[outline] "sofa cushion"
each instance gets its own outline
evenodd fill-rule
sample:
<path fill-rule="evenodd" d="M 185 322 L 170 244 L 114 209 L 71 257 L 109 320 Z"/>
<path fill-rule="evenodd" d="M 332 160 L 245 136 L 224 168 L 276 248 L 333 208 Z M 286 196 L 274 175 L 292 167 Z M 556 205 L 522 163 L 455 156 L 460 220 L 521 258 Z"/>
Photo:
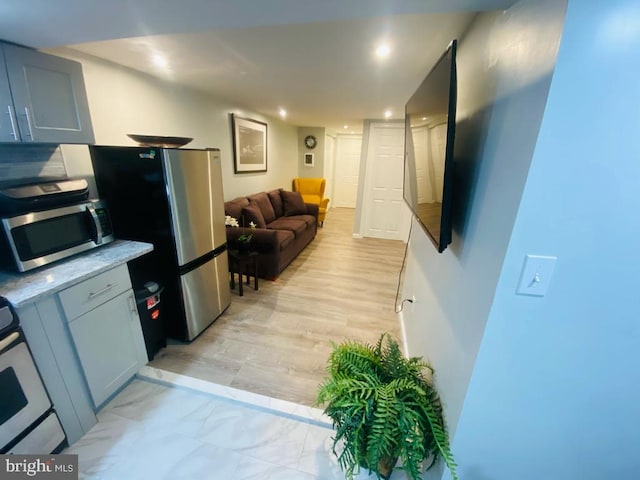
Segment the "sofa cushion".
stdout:
<path fill-rule="evenodd" d="M 246 227 L 250 226 L 250 222 L 253 222 L 257 228 L 266 228 L 266 223 L 262 213 L 258 205 L 254 203 L 251 203 L 242 209 L 242 220 L 241 225 Z"/>
<path fill-rule="evenodd" d="M 276 230 L 277 240 L 281 251 L 285 250 L 290 243 L 296 238 L 293 232 L 285 230 Z"/>
<path fill-rule="evenodd" d="M 298 192 L 291 192 L 282 190 L 281 193 L 283 204 L 284 216 L 291 216 L 305 214 L 307 213 L 305 204 L 300 193 Z"/>
<path fill-rule="evenodd" d="M 274 210 L 276 218 L 281 217 L 284 215 L 282 198 L 280 193 L 282 189 L 278 189 L 267 192 L 267 194 Z"/>
<path fill-rule="evenodd" d="M 228 215 L 234 218 L 240 222 L 242 214 L 242 209 L 250 203 L 246 197 L 239 197 L 224 203 L 225 215 Z"/>
<path fill-rule="evenodd" d="M 269 229 L 292 231 L 295 235 L 297 237 L 303 234 L 308 227 L 304 219 L 296 217 L 281 217 L 267 225 Z"/>
<path fill-rule="evenodd" d="M 270 200 L 268 196 L 265 192 L 261 192 L 248 197 L 250 202 L 257 205 L 261 211 L 264 220 L 267 224 L 275 220 L 276 216 Z"/>
<path fill-rule="evenodd" d="M 294 218 L 305 220 L 304 221 L 306 222 L 307 226 L 311 227 L 315 225 L 316 223 L 316 217 L 312 215 L 299 215 Z"/>

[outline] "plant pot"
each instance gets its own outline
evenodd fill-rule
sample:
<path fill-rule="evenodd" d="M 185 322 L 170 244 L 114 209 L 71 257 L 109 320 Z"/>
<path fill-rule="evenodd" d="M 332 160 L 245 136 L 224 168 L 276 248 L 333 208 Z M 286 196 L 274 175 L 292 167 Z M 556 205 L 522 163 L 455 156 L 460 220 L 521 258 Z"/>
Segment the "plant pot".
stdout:
<path fill-rule="evenodd" d="M 378 463 L 377 471 L 383 479 L 388 480 L 391 476 L 396 465 L 398 460 L 397 456 L 396 458 L 388 458 L 380 459 Z M 355 478 L 369 479 L 373 477 L 368 473 L 370 469 L 366 461 L 360 461 L 360 469 L 361 475 Z M 373 468 L 371 471 L 375 471 Z"/>
<path fill-rule="evenodd" d="M 407 358 L 403 355 L 397 342 L 384 333 L 375 346 L 350 340 L 334 346 L 328 361 L 330 376 L 319 386 L 317 404 L 326 404 L 324 412 L 332 419 L 336 434 L 333 438 L 333 450 L 340 460 L 340 466 L 347 472 L 352 472 L 358 467 L 376 472 L 378 477 L 390 479 L 400 455 L 404 456 L 403 468 L 409 479 L 420 480 L 426 455 L 432 453 L 441 454 L 450 471 L 453 479 L 457 478 L 444 421 L 441 404 L 434 387 L 422 374 L 433 371 L 429 364 L 419 358 Z M 400 422 L 396 414 L 400 411 L 405 411 L 407 417 L 415 420 Z M 381 459 L 381 453 L 390 457 Z M 394 394 L 390 394 L 392 381 Z"/>
<path fill-rule="evenodd" d="M 378 465 L 378 471 L 383 479 L 387 480 L 391 477 L 394 468 L 398 460 L 397 456 L 396 458 L 384 458 L 379 460 Z"/>

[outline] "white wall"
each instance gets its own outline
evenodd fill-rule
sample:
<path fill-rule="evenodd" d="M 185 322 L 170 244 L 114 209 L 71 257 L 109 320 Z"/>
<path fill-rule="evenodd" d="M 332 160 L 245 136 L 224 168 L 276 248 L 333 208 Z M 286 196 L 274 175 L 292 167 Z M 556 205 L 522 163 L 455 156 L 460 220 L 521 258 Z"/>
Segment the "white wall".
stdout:
<path fill-rule="evenodd" d="M 435 366 L 437 386 L 443 399 L 449 431 L 457 436 L 456 428 L 490 309 L 530 164 L 547 96 L 561 32 L 565 3 L 557 0 L 524 0 L 504 13 L 485 13 L 476 17 L 467 34 L 459 42 L 457 62 L 458 84 L 455 155 L 454 228 L 452 245 L 440 255 L 417 222 L 413 222 L 402 298 L 416 297 L 413 304 L 406 304 L 402 316 L 409 355 L 423 355 Z M 462 465 L 465 455 L 456 455 Z"/>
<path fill-rule="evenodd" d="M 640 475 L 640 369 L 640 304 L 637 284 L 640 277 L 640 222 L 637 215 L 640 210 L 640 4 L 635 0 L 570 0 L 559 56 L 536 149 L 481 348 L 478 357 L 453 446 L 460 465 L 460 479 L 581 479 L 635 479 Z M 529 253 L 559 256 L 548 294 L 541 298 L 514 295 L 524 256 Z"/>
<path fill-rule="evenodd" d="M 221 149 L 225 199 L 279 187 L 290 189 L 292 178 L 297 175 L 297 127 L 288 125 L 276 118 L 268 118 L 229 103 L 132 70 L 73 51 L 62 49 L 49 52 L 82 62 L 96 144 L 111 145 L 136 145 L 125 134 L 130 133 L 191 137 L 195 139 L 186 148 L 216 147 Z M 230 112 L 268 123 L 268 146 L 267 173 L 234 174 Z M 70 175 L 89 175 L 92 171 L 86 147 L 65 145 L 63 150 Z"/>

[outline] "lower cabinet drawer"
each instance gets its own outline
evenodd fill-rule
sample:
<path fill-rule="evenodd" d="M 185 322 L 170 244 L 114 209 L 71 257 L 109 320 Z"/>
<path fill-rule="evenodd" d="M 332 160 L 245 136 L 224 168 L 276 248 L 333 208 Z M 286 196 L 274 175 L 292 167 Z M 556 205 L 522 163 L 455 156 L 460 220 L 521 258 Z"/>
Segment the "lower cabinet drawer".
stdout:
<path fill-rule="evenodd" d="M 49 454 L 55 451 L 62 443 L 65 439 L 65 434 L 55 413 L 51 412 L 45 419 L 19 442 L 6 453 L 17 455 L 40 454 Z"/>
<path fill-rule="evenodd" d="M 85 377 L 96 409 L 101 405 L 136 373 L 147 361 L 145 345 L 133 292 L 129 290 L 72 321 L 69 326 Z"/>
<path fill-rule="evenodd" d="M 122 265 L 103 273 L 102 273 L 60 292 L 59 297 L 66 316 L 69 322 L 114 297 L 131 288 L 131 283 L 128 269 L 126 265 Z"/>

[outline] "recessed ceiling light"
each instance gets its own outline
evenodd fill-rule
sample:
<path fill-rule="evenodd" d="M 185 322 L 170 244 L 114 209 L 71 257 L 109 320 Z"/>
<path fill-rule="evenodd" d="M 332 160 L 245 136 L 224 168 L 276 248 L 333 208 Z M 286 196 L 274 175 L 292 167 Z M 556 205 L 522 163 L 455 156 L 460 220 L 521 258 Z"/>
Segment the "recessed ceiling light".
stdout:
<path fill-rule="evenodd" d="M 151 59 L 154 65 L 160 68 L 165 69 L 168 67 L 168 62 L 166 58 L 162 55 L 160 54 L 154 54 Z"/>
<path fill-rule="evenodd" d="M 390 118 L 392 115 L 392 111 L 389 109 L 384 112 L 385 119 L 386 118 Z"/>
<path fill-rule="evenodd" d="M 382 44 L 381 44 L 376 48 L 375 53 L 376 57 L 380 59 L 384 59 L 388 57 L 390 55 L 391 51 L 390 47 L 388 44 L 384 43 Z"/>
<path fill-rule="evenodd" d="M 348 125 L 345 124 L 343 127 L 344 129 L 348 129 L 349 128 Z"/>
<path fill-rule="evenodd" d="M 287 112 L 284 108 L 280 108 L 279 110 L 279 114 L 281 118 L 286 118 L 287 114 Z"/>
<path fill-rule="evenodd" d="M 422 117 L 421 119 L 422 121 L 426 121 L 427 119 L 427 117 Z"/>

